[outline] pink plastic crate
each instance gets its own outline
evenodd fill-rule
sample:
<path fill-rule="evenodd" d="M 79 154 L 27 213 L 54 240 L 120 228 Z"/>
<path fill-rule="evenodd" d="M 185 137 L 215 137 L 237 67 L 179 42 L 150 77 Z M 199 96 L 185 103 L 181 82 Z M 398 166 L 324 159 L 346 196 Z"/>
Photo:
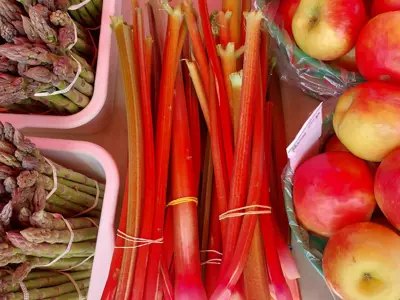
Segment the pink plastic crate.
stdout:
<path fill-rule="evenodd" d="M 95 179 L 101 182 L 106 182 L 104 198 L 94 260 L 88 296 L 88 300 L 96 300 L 100 299 L 106 282 L 115 244 L 115 233 L 114 220 L 118 198 L 119 184 L 119 176 L 117 167 L 115 161 L 108 152 L 101 147 L 92 143 L 80 141 L 40 138 L 30 138 L 37 146 L 43 155 L 66 167 L 71 168 Z"/>
<path fill-rule="evenodd" d="M 91 133 L 100 131 L 107 124 L 106 119 L 111 115 L 113 108 L 113 91 L 115 80 L 115 69 L 116 55 L 111 54 L 112 43 L 114 40 L 110 26 L 110 16 L 115 14 L 116 9 L 119 9 L 120 1 L 112 0 L 107 0 L 103 2 L 102 17 L 98 50 L 98 56 L 94 89 L 94 94 L 88 106 L 81 111 L 73 115 L 67 116 L 36 115 L 22 114 L 14 114 L 0 113 L 1 120 L 11 123 L 18 128 L 39 128 L 45 131 L 52 131 L 62 129 L 72 129 L 79 128 L 79 130 L 71 130 L 68 132 L 85 133 Z"/>

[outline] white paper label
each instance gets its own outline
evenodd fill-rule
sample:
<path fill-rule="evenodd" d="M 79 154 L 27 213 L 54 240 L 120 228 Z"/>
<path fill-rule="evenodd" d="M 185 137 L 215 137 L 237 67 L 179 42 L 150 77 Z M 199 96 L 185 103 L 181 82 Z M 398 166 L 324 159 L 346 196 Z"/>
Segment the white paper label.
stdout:
<path fill-rule="evenodd" d="M 312 150 L 318 151 L 317 145 L 322 133 L 323 116 L 322 115 L 322 103 L 320 103 L 307 120 L 304 124 L 295 138 L 292 142 L 287 148 L 287 153 L 291 169 L 295 170 L 302 161 L 312 155 L 314 155 L 317 153 L 310 153 L 314 151 Z"/>

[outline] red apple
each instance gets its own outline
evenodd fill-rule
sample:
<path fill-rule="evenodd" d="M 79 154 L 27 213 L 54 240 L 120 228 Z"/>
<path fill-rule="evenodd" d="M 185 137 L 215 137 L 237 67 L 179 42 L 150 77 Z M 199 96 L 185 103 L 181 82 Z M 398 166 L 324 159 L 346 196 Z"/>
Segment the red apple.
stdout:
<path fill-rule="evenodd" d="M 356 44 L 356 60 L 359 71 L 367 80 L 372 81 L 380 80 L 395 83 L 400 83 L 400 11 L 390 12 L 381 14 L 375 17 L 368 22 L 361 31 Z"/>
<path fill-rule="evenodd" d="M 353 47 L 348 53 L 341 57 L 331 62 L 331 65 L 344 69 L 351 72 L 358 72 L 355 53 L 355 48 Z"/>
<path fill-rule="evenodd" d="M 371 16 L 373 17 L 383 13 L 392 11 L 396 11 L 400 10 L 400 1 L 398 0 L 374 0 L 372 4 L 371 11 Z"/>
<path fill-rule="evenodd" d="M 347 225 L 358 222 L 370 220 L 376 204 L 374 197 L 373 186 L 373 179 L 366 162 L 347 152 L 326 152 L 311 158 L 299 166 L 296 171 L 294 177 L 293 197 L 294 205 L 297 217 L 301 224 L 307 229 L 325 237 L 329 237 L 338 230 Z"/>
<path fill-rule="evenodd" d="M 400 230 L 400 149 L 397 149 L 384 158 L 377 171 L 375 178 L 374 186 L 377 203 L 385 216 L 393 226 Z"/>
<path fill-rule="evenodd" d="M 350 225 L 342 229 L 333 235 L 328 242 L 323 255 L 323 270 L 327 284 L 333 291 L 343 299 L 350 300 L 396 300 L 400 299 L 400 281 L 398 277 L 400 270 L 400 258 L 399 254 L 400 244 L 400 237 L 393 231 L 381 225 L 368 222 L 364 222 Z"/>
<path fill-rule="evenodd" d="M 363 1 L 361 0 L 301 0 L 292 22 L 292 28 L 294 37 L 297 44 L 305 53 L 314 58 L 329 61 L 334 60 L 346 54 L 354 47 L 359 33 L 367 18 Z"/>
<path fill-rule="evenodd" d="M 379 162 L 392 151 L 400 146 L 400 87 L 382 82 L 366 82 L 348 90 L 341 96 L 337 104 L 333 118 L 333 125 L 336 134 L 340 140 L 350 152 L 359 157 L 372 162 Z"/>
<path fill-rule="evenodd" d="M 337 151 L 345 152 L 349 152 L 349 151 L 341 142 L 336 135 L 332 135 L 334 136 L 330 137 L 325 145 L 324 150 L 324 152 L 339 152 Z"/>
<path fill-rule="evenodd" d="M 300 0 L 282 0 L 280 3 L 277 13 L 276 21 L 279 25 L 283 25 L 285 29 L 292 38 L 293 38 L 292 27 L 292 21 L 295 14 L 298 6 L 300 2 Z"/>

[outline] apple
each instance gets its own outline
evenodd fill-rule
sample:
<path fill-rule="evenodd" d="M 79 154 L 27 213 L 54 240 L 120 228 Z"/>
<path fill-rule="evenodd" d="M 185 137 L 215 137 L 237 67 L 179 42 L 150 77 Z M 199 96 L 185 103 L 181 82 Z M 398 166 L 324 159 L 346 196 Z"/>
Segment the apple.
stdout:
<path fill-rule="evenodd" d="M 382 82 L 367 82 L 359 85 L 348 90 L 340 97 L 335 110 L 333 118 L 333 126 L 336 134 L 340 140 L 350 152 L 359 157 L 372 162 L 379 162 L 386 156 L 400 145 L 400 87 Z"/>
<path fill-rule="evenodd" d="M 353 47 L 348 53 L 331 62 L 331 65 L 344 69 L 351 72 L 358 72 L 358 69 L 356 61 L 355 51 L 355 47 Z"/>
<path fill-rule="evenodd" d="M 306 229 L 325 237 L 329 237 L 344 226 L 354 223 L 364 221 L 369 221 L 375 208 L 376 204 L 374 197 L 373 184 L 373 179 L 366 162 L 347 152 L 326 152 L 311 158 L 300 165 L 295 172 L 293 184 L 293 199 L 296 215 L 299 221 Z"/>
<path fill-rule="evenodd" d="M 400 300 L 400 281 L 398 277 L 400 270 L 400 258 L 399 254 L 400 244 L 400 237 L 393 231 L 381 225 L 369 222 L 363 222 L 347 226 L 336 233 L 330 238 L 324 251 L 322 265 L 326 281 L 329 287 L 338 295 L 343 299 L 350 300 Z"/>
<path fill-rule="evenodd" d="M 295 40 L 298 46 L 308 55 L 316 59 L 329 61 L 334 60 L 346 54 L 354 47 L 359 33 L 367 18 L 363 1 L 361 0 L 301 0 L 292 22 L 292 29 Z"/>
<path fill-rule="evenodd" d="M 367 80 L 372 81 L 382 80 L 397 84 L 400 83 L 400 66 L 399 62 L 400 58 L 400 11 L 390 12 L 381 14 L 371 19 L 360 32 L 356 45 L 356 60 L 359 71 Z"/>
<path fill-rule="evenodd" d="M 278 25 L 283 25 L 286 31 L 287 31 L 291 38 L 293 38 L 292 27 L 292 21 L 295 14 L 298 6 L 300 2 L 300 0 L 282 0 L 280 3 L 277 13 L 276 21 Z"/>
<path fill-rule="evenodd" d="M 396 149 L 384 158 L 378 169 L 376 174 L 374 186 L 377 203 L 383 213 L 389 221 L 396 229 L 400 230 L 400 149 Z"/>
<path fill-rule="evenodd" d="M 372 4 L 371 11 L 371 16 L 373 16 L 373 17 L 383 13 L 392 11 L 396 11 L 400 10 L 400 1 L 398 0 L 374 0 Z"/>
<path fill-rule="evenodd" d="M 335 152 L 339 151 L 344 152 L 349 152 L 349 151 L 341 142 L 336 135 L 334 135 L 330 137 L 325 145 L 324 150 L 324 152 Z"/>

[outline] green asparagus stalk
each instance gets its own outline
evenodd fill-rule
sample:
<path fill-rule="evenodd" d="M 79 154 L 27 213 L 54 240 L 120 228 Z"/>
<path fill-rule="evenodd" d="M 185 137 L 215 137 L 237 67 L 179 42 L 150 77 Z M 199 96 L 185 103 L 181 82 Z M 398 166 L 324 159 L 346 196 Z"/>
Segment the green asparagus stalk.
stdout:
<path fill-rule="evenodd" d="M 93 3 L 99 11 L 102 11 L 103 1 L 104 0 L 92 0 Z"/>
<path fill-rule="evenodd" d="M 66 294 L 56 297 L 57 298 L 50 298 L 48 299 L 55 300 L 80 300 L 79 295 L 77 292 L 74 292 Z M 82 296 L 85 297 L 88 293 L 88 289 L 86 288 L 80 291 Z"/>
<path fill-rule="evenodd" d="M 37 278 L 48 277 L 58 274 L 52 271 L 33 271 L 29 273 L 25 279 L 26 280 L 32 280 Z M 12 280 L 12 275 L 9 274 L 11 273 L 6 273 L 6 276 L 2 277 L 1 279 L 2 283 L 5 283 L 10 282 L 7 284 L 10 284 Z"/>
<path fill-rule="evenodd" d="M 46 202 L 45 206 L 45 210 L 48 212 L 53 213 L 57 213 L 62 215 L 65 217 L 71 217 L 76 213 L 67 210 L 61 206 L 59 206 L 50 202 Z"/>
<path fill-rule="evenodd" d="M 54 260 L 52 258 L 36 257 L 27 257 L 27 265 L 28 263 L 32 269 L 32 266 L 37 268 L 49 270 L 67 270 L 71 268 L 71 272 L 74 271 L 74 272 L 88 270 L 92 269 L 93 262 L 93 258 L 92 258 L 80 265 L 79 264 L 86 258 L 65 258 L 61 259 L 54 263 L 50 266 L 44 267 Z M 17 280 L 13 282 L 18 282 L 18 280 Z"/>
<path fill-rule="evenodd" d="M 21 164 L 14 156 L 4 152 L 0 151 L 0 163 L 10 167 L 17 168 L 21 168 Z"/>
<path fill-rule="evenodd" d="M 50 275 L 35 278 L 31 280 L 27 280 L 29 276 L 25 279 L 24 284 L 28 290 L 40 288 L 44 288 L 58 285 L 66 283 L 70 283 L 71 281 L 67 276 L 59 273 L 53 272 L 44 272 L 46 273 L 50 273 Z M 0 293 L 4 293 L 19 292 L 20 290 L 20 284 L 12 284 L 11 282 L 7 282 L 0 285 Z M 90 278 L 91 274 L 91 270 L 86 270 L 88 271 L 84 271 L 69 273 L 73 280 L 77 281 L 86 279 Z"/>
<path fill-rule="evenodd" d="M 77 112 L 80 110 L 79 106 L 78 106 L 67 98 L 62 95 L 54 95 L 50 96 L 46 96 L 42 97 L 31 96 L 31 98 L 37 101 L 43 102 L 47 101 L 54 105 L 57 109 L 57 110 L 61 111 L 61 112 L 66 110 L 70 113 L 72 114 Z"/>
<path fill-rule="evenodd" d="M 87 185 L 96 188 L 96 181 L 84 175 L 74 171 L 66 168 L 50 160 L 55 167 L 57 172 L 57 177 L 63 178 L 75 182 Z M 29 170 L 35 170 L 40 173 L 50 176 L 54 175 L 53 174 L 53 170 L 51 166 L 44 160 L 35 158 L 35 157 L 28 156 L 23 158 L 22 165 L 23 168 Z M 104 190 L 106 185 L 98 183 L 100 190 Z"/>
<path fill-rule="evenodd" d="M 54 244 L 59 243 L 64 244 L 68 244 L 70 240 L 71 236 L 71 232 L 68 230 L 53 230 L 38 228 L 28 228 L 20 231 L 21 234 L 27 241 L 38 244 L 39 243 L 45 243 Z M 98 231 L 97 227 L 88 228 L 73 230 L 74 235 L 73 242 L 80 242 L 92 240 L 96 240 Z"/>
<path fill-rule="evenodd" d="M 96 23 L 91 16 L 87 10 L 85 6 L 83 6 L 77 10 L 80 15 L 85 23 L 88 27 L 95 27 L 97 26 Z M 78 0 L 70 0 L 71 3 L 75 5 L 75 4 L 79 4 L 81 2 Z"/>
<path fill-rule="evenodd" d="M 49 213 L 42 211 L 41 212 L 37 212 L 32 215 L 30 219 L 31 225 L 38 228 L 42 228 L 56 230 L 63 230 L 68 229 L 64 221 L 56 218 Z M 89 228 L 94 226 L 93 222 L 98 225 L 100 220 L 97 218 L 93 218 L 90 220 L 87 218 L 81 217 L 79 218 L 71 218 L 66 220 L 70 223 L 72 229 L 76 229 Z"/>
<path fill-rule="evenodd" d="M 1 256 L 0 259 L 0 267 L 3 267 L 10 264 L 18 264 L 23 262 L 26 261 L 26 256 L 22 254 L 16 254 L 12 256 Z"/>
<path fill-rule="evenodd" d="M 28 13 L 33 27 L 43 41 L 47 44 L 53 44 L 57 43 L 57 33 L 48 23 L 48 16 L 49 12 L 48 8 L 40 4 L 30 7 Z"/>
<path fill-rule="evenodd" d="M 66 250 L 66 246 L 64 245 L 43 243 L 39 244 L 32 243 L 26 240 L 20 233 L 12 232 L 7 232 L 7 237 L 14 247 L 19 248 L 25 255 L 42 257 L 55 258 L 62 254 Z M 82 242 L 78 243 L 73 243 L 70 250 L 64 257 L 87 257 L 94 253 L 96 244 L 96 242 Z"/>
<path fill-rule="evenodd" d="M 31 289 L 28 291 L 30 299 L 42 299 L 54 297 L 57 297 L 69 293 L 76 291 L 74 284 L 70 282 L 71 283 L 66 283 L 56 286 L 38 289 Z M 4 296 L 3 295 L 3 299 L 8 300 L 14 299 L 15 300 L 24 300 L 24 294 L 21 292 L 16 292 L 14 293 L 9 293 Z M 83 279 L 85 280 L 75 281 L 79 289 L 85 289 L 89 287 L 90 279 Z"/>
<path fill-rule="evenodd" d="M 86 29 L 81 25 L 77 22 L 75 22 L 69 17 L 68 13 L 60 10 L 59 10 L 52 12 L 50 15 L 50 21 L 53 25 L 61 27 L 70 26 L 71 26 L 75 25 L 77 32 L 78 37 L 79 37 L 86 40 L 87 38 Z M 71 11 L 69 12 L 74 12 L 72 11 Z"/>
<path fill-rule="evenodd" d="M 85 207 L 70 201 L 64 199 L 60 197 L 55 194 L 53 194 L 47 201 L 59 207 L 61 207 L 68 211 L 73 213 L 74 214 L 78 214 L 82 212 L 88 208 Z M 95 217 L 100 217 L 101 213 L 100 211 L 96 210 L 91 210 L 85 214 Z"/>
<path fill-rule="evenodd" d="M 100 25 L 101 19 L 101 10 L 98 10 L 92 1 L 88 2 L 85 6 L 86 9 L 98 25 Z M 79 1 L 82 2 L 82 0 Z"/>
<path fill-rule="evenodd" d="M 59 182 L 64 185 L 79 191 L 95 196 L 97 195 L 97 189 L 93 187 L 88 186 L 84 184 L 77 183 L 63 178 L 58 178 L 58 182 Z M 104 189 L 99 188 L 99 196 L 100 198 L 104 198 Z"/>

